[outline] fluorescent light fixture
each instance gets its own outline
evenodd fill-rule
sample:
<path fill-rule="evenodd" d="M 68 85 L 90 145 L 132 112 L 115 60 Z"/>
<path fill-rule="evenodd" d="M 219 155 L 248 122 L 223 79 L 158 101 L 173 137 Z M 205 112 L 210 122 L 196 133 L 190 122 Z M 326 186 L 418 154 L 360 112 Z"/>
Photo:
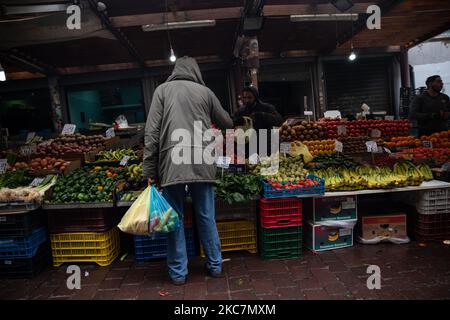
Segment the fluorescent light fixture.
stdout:
<path fill-rule="evenodd" d="M 216 24 L 216 20 L 198 20 L 196 21 L 190 21 L 174 22 L 170 22 L 162 24 L 152 24 L 144 25 L 142 26 L 142 30 L 146 32 L 165 30 L 169 30 L 186 28 L 207 27 L 215 26 Z"/>
<path fill-rule="evenodd" d="M 6 75 L 5 71 L 1 65 L 0 63 L 0 81 L 6 81 Z"/>
<path fill-rule="evenodd" d="M 3 7 L 4 13 L 3 11 L 4 15 L 10 15 L 31 14 L 42 13 L 57 12 L 66 11 L 68 6 L 67 4 L 47 4 L 45 5 L 32 5 L 10 6 L 5 6 Z"/>
<path fill-rule="evenodd" d="M 354 6 L 353 2 L 350 0 L 331 0 L 330 2 L 339 10 L 342 12 L 344 12 L 348 10 Z"/>
<path fill-rule="evenodd" d="M 171 47 L 170 52 L 170 56 L 169 58 L 170 62 L 174 63 L 175 61 L 176 63 L 176 59 L 177 59 L 174 53 L 174 51 Z"/>
<path fill-rule="evenodd" d="M 306 15 L 291 15 L 290 18 L 291 22 L 297 22 L 318 21 L 354 21 L 358 20 L 359 16 L 358 14 L 310 14 Z"/>

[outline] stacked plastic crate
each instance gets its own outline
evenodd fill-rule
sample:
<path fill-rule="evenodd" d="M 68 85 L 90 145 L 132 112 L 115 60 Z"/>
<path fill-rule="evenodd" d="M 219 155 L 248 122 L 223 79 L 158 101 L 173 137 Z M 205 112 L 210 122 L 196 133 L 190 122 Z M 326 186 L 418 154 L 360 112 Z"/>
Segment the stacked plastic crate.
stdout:
<path fill-rule="evenodd" d="M 267 260 L 288 259 L 292 259 L 299 258 L 302 254 L 303 245 L 302 234 L 302 202 L 299 198 L 263 199 L 260 200 L 260 222 L 259 235 L 260 253 L 262 258 Z"/>
<path fill-rule="evenodd" d="M 415 230 L 416 240 L 423 242 L 448 240 L 450 236 L 450 188 L 445 189 L 439 189 L 421 192 L 417 202 L 416 207 L 418 213 L 415 225 Z"/>
<path fill-rule="evenodd" d="M 224 200 L 216 199 L 215 206 L 215 213 L 216 223 L 220 240 L 221 240 L 221 252 L 238 251 L 243 250 L 252 253 L 257 253 L 258 248 L 257 237 L 256 219 L 257 217 L 257 199 L 233 203 L 231 204 Z M 201 250 L 201 256 L 204 257 L 204 252 L 202 247 Z"/>
<path fill-rule="evenodd" d="M 44 269 L 50 263 L 50 250 L 47 231 L 45 224 L 45 220 L 42 211 L 38 209 L 33 210 L 17 211 L 0 211 L 0 278 L 30 278 L 36 275 Z"/>
<path fill-rule="evenodd" d="M 142 263 L 153 260 L 167 258 L 167 234 L 157 234 L 154 236 L 134 236 L 134 243 L 135 259 L 137 263 Z M 186 242 L 186 248 L 188 256 L 191 257 L 196 255 L 196 247 L 194 238 L 193 219 L 192 204 L 187 202 L 184 212 L 184 227 Z"/>
<path fill-rule="evenodd" d="M 53 266 L 59 266 L 64 263 L 83 262 L 92 262 L 102 266 L 110 265 L 120 254 L 120 237 L 118 228 L 116 227 L 118 219 L 116 215 L 116 209 L 111 207 L 102 207 L 94 208 L 69 206 L 64 208 L 64 205 L 47 207 L 49 227 L 53 260 Z"/>

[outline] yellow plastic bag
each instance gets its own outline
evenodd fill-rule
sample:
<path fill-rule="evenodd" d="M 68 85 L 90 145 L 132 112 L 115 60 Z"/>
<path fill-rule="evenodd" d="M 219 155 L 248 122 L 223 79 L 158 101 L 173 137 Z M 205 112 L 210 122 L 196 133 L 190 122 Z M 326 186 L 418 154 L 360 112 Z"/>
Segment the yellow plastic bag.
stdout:
<path fill-rule="evenodd" d="M 142 235 L 144 236 L 149 234 L 149 214 L 150 204 L 149 197 L 150 185 L 142 192 L 123 217 L 121 221 L 118 226 L 121 231 L 132 234 L 137 235 Z"/>
<path fill-rule="evenodd" d="M 290 155 L 295 157 L 296 156 L 303 155 L 304 162 L 307 163 L 311 162 L 313 159 L 313 157 L 311 153 L 309 152 L 308 147 L 299 141 L 295 141 L 291 143 Z"/>

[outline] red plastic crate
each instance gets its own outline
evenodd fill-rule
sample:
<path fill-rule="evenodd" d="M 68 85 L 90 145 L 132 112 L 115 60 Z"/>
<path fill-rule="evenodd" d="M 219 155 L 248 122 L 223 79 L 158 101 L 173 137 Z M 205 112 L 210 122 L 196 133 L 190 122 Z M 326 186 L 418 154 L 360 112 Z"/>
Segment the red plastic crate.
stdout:
<path fill-rule="evenodd" d="M 285 198 L 283 199 L 260 199 L 260 214 L 261 218 L 288 218 L 286 217 L 295 218 L 302 218 L 302 203 L 300 199 L 296 198 Z"/>
<path fill-rule="evenodd" d="M 294 216 L 290 215 L 292 216 L 279 216 L 275 218 L 269 218 L 261 217 L 261 226 L 264 228 L 281 228 L 298 226 L 302 226 L 302 219 L 301 215 L 299 216 Z"/>

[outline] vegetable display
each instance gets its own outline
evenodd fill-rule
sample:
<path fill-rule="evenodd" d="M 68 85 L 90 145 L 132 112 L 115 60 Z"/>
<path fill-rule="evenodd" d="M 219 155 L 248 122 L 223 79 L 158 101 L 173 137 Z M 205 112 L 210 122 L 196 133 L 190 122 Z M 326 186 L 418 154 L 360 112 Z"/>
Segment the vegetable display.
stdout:
<path fill-rule="evenodd" d="M 42 202 L 45 192 L 49 190 L 52 186 L 56 184 L 58 177 L 53 175 L 49 175 L 36 187 L 29 187 L 7 188 L 0 188 L 0 202 L 14 202 L 18 201 L 29 202 L 35 202 L 39 203 Z"/>
<path fill-rule="evenodd" d="M 24 162 L 17 162 L 12 168 L 13 171 L 19 169 L 29 169 L 33 171 L 46 170 L 55 170 L 60 171 L 62 174 L 66 169 L 69 166 L 70 162 L 65 160 L 51 157 L 47 157 L 43 158 L 35 158 L 31 160 L 28 163 Z"/>
<path fill-rule="evenodd" d="M 217 198 L 225 200 L 230 204 L 236 202 L 242 202 L 250 200 L 259 194 L 261 190 L 261 184 L 259 178 L 253 175 L 236 175 L 228 173 L 224 173 L 221 177 L 216 180 L 215 189 L 215 193 Z"/>
<path fill-rule="evenodd" d="M 131 149 L 123 149 L 119 150 L 115 150 L 101 151 L 99 153 L 99 159 L 95 160 L 97 162 L 121 161 L 124 156 L 129 156 L 131 161 L 132 160 L 138 160 L 138 157 L 136 152 Z"/>
<path fill-rule="evenodd" d="M 0 175 L 0 188 L 8 188 L 12 189 L 24 186 L 28 186 L 31 182 L 34 179 L 28 175 L 28 170 L 24 169 L 18 169 L 20 170 L 4 172 L 6 173 Z"/>

